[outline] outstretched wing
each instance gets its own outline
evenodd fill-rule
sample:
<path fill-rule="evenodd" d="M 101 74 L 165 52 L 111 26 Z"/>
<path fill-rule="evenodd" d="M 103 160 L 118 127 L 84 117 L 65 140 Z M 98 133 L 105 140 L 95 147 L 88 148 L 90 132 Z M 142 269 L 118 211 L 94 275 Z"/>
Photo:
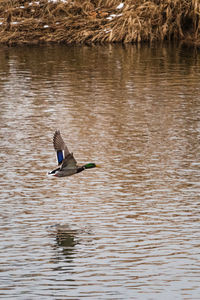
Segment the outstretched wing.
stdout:
<path fill-rule="evenodd" d="M 74 153 L 69 153 L 65 159 L 63 161 L 62 165 L 60 169 L 62 172 L 63 170 L 76 169 L 77 167 L 77 162 L 74 157 L 73 154 Z"/>
<path fill-rule="evenodd" d="M 53 137 L 53 142 L 54 148 L 57 154 L 58 165 L 60 165 L 62 163 L 63 159 L 67 157 L 70 154 L 69 151 L 62 138 L 59 130 L 56 130 Z M 64 156 L 63 154 L 64 152 Z"/>

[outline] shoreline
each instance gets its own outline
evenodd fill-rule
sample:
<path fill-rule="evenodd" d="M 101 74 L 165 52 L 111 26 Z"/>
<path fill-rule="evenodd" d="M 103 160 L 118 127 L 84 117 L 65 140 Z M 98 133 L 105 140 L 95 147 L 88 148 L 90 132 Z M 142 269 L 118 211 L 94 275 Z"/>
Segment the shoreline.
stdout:
<path fill-rule="evenodd" d="M 26 45 L 51 43 L 78 44 L 113 43 L 134 43 L 164 41 L 180 41 L 187 45 L 200 47 L 200 4 L 198 0 L 178 0 L 174 2 L 173 0 L 163 0 L 139 1 L 135 0 L 117 1 L 64 1 L 46 0 L 36 1 L 16 0 L 12 1 L 2 0 L 0 3 L 0 44 L 12 45 Z"/>

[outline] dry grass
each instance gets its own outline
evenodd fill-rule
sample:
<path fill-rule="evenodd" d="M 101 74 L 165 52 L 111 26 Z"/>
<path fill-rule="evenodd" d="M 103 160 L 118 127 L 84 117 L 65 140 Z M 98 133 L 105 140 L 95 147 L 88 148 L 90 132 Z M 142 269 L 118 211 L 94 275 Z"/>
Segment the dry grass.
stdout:
<path fill-rule="evenodd" d="M 48 2 L 48 0 L 35 1 L 19 0 L 0 0 L 0 42 L 8 44 L 29 44 L 49 42 L 70 43 L 118 42 L 127 43 L 137 43 L 142 41 L 171 40 L 181 40 L 200 45 L 200 0 L 153 0 L 149 1 L 129 0 L 125 0 L 123 8 L 117 9 L 121 1 L 117 0 L 78 0 L 63 2 Z"/>

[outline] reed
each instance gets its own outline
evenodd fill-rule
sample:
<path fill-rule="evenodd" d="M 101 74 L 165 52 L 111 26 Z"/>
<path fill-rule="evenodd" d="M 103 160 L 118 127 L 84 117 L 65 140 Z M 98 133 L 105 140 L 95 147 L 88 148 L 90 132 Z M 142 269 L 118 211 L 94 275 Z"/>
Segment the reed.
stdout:
<path fill-rule="evenodd" d="M 195 0 L 125 0 L 123 7 L 118 7 L 121 2 L 118 0 L 69 0 L 65 2 L 60 1 L 54 2 L 46 0 L 35 1 L 19 0 L 0 0 L 0 42 L 12 45 L 15 44 L 28 44 L 52 42 L 61 43 L 97 43 L 110 42 L 133 43 L 169 40 L 180 40 L 189 43 L 200 45 L 200 0 Z"/>

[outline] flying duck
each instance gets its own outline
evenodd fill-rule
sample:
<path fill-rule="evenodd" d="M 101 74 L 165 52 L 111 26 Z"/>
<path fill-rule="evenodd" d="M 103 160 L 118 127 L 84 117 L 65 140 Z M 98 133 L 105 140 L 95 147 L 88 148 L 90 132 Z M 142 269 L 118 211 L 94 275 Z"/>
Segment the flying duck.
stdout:
<path fill-rule="evenodd" d="M 62 177 L 74 175 L 74 174 L 82 172 L 84 170 L 97 167 L 99 166 L 94 163 L 88 163 L 81 166 L 77 165 L 77 161 L 75 159 L 73 155 L 73 153 L 70 153 L 64 141 L 63 140 L 59 130 L 56 130 L 53 137 L 53 145 L 57 155 L 57 159 L 59 167 L 50 172 L 48 172 L 48 175 L 50 175 L 58 177 Z"/>

